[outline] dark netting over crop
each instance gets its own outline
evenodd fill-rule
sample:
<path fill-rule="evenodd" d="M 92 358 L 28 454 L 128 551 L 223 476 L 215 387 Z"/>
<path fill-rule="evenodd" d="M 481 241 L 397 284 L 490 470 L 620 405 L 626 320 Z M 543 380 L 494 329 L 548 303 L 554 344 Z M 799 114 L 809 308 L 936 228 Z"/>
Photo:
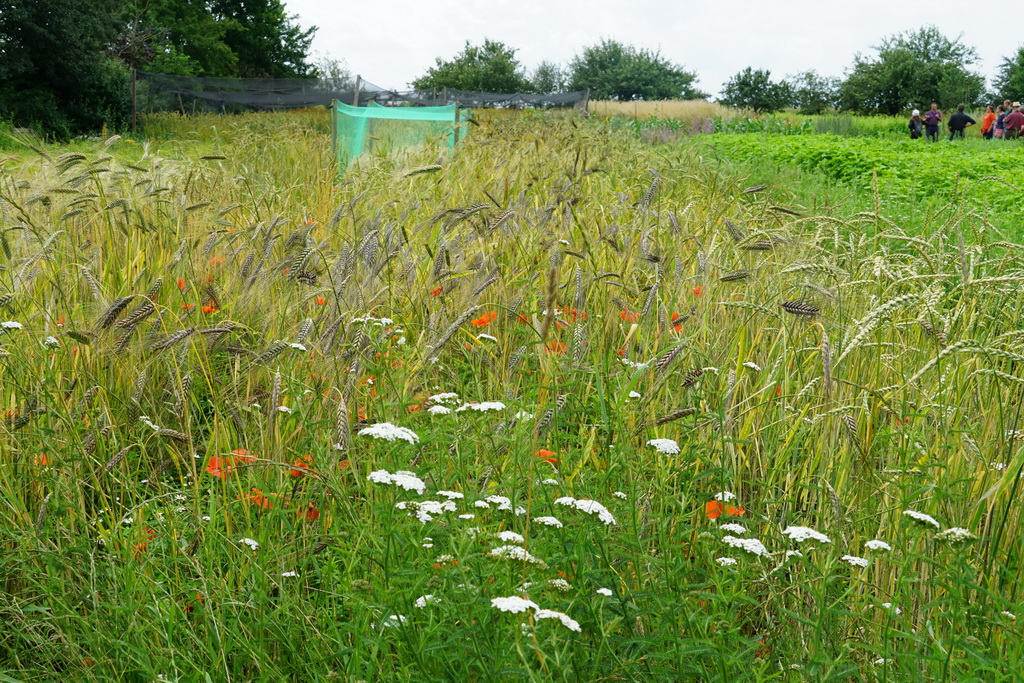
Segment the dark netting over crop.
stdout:
<path fill-rule="evenodd" d="M 401 91 L 385 89 L 364 81 L 359 81 L 358 94 L 353 82 L 331 79 L 300 79 L 206 78 L 144 73 L 139 72 L 138 109 L 145 111 L 181 111 L 187 113 L 202 111 L 278 110 L 330 105 L 333 100 L 363 106 L 373 102 L 384 105 L 442 106 L 456 103 L 471 108 L 550 107 L 568 107 L 582 105 L 586 99 L 585 91 L 550 94 L 507 94 L 472 92 L 450 89 L 412 90 Z"/>

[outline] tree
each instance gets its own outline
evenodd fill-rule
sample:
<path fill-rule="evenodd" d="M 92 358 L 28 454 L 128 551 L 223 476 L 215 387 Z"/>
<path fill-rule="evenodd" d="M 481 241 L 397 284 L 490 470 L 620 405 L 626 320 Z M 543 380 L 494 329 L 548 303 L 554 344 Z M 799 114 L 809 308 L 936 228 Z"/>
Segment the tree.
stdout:
<path fill-rule="evenodd" d="M 996 94 L 999 100 L 1009 99 L 1014 102 L 1024 100 L 1024 46 L 1021 46 L 1014 56 L 1005 58 L 1000 65 L 999 72 L 995 80 Z"/>
<path fill-rule="evenodd" d="M 211 0 L 210 5 L 214 17 L 226 25 L 223 42 L 237 57 L 236 75 L 244 77 L 301 78 L 315 76 L 315 69 L 307 62 L 309 49 L 317 27 L 302 30 L 295 15 L 286 15 L 283 0 Z"/>
<path fill-rule="evenodd" d="M 894 115 L 913 107 L 924 108 L 933 101 L 947 108 L 961 103 L 971 107 L 979 102 L 984 90 L 984 77 L 968 69 L 979 59 L 974 49 L 963 44 L 959 39 L 949 40 L 934 27 L 927 27 L 885 38 L 877 49 L 878 57 L 870 60 L 858 54 L 839 90 L 840 108 L 854 111 Z"/>
<path fill-rule="evenodd" d="M 566 89 L 566 77 L 561 67 L 552 62 L 546 61 L 542 61 L 536 68 L 530 78 L 533 90 L 538 93 L 547 94 L 564 92 Z"/>
<path fill-rule="evenodd" d="M 462 90 L 512 94 L 532 91 L 531 85 L 515 55 L 516 50 L 498 41 L 485 39 L 482 46 L 473 46 L 467 41 L 463 50 L 451 60 L 446 61 L 438 56 L 435 66 L 429 68 L 427 73 L 412 82 L 412 87 L 417 89 L 450 88 Z"/>
<path fill-rule="evenodd" d="M 723 104 L 739 108 L 748 108 L 760 113 L 765 113 L 781 110 L 790 104 L 791 93 L 788 85 L 784 82 L 772 82 L 770 71 L 761 69 L 756 70 L 748 67 L 734 76 L 723 85 L 722 96 L 719 101 Z"/>
<path fill-rule="evenodd" d="M 671 63 L 657 53 L 644 49 L 640 50 L 611 39 L 602 39 L 600 43 L 584 48 L 582 54 L 575 56 L 569 64 L 569 88 L 573 90 L 589 89 L 591 98 L 623 100 L 642 99 L 700 99 L 708 97 L 707 93 L 697 90 L 695 86 L 696 74 Z"/>
<path fill-rule="evenodd" d="M 9 119 L 17 126 L 33 126 L 44 134 L 65 138 L 90 130 L 99 130 L 105 123 L 114 129 L 124 124 L 129 107 L 128 71 L 105 54 L 105 48 L 114 39 L 118 29 L 117 14 L 119 7 L 117 0 L 0 0 L 0 117 Z"/>
<path fill-rule="evenodd" d="M 836 107 L 838 100 L 839 79 L 832 77 L 825 77 L 818 75 L 816 71 L 810 70 L 789 77 L 786 82 L 791 92 L 791 105 L 796 107 L 800 114 L 815 115 Z"/>

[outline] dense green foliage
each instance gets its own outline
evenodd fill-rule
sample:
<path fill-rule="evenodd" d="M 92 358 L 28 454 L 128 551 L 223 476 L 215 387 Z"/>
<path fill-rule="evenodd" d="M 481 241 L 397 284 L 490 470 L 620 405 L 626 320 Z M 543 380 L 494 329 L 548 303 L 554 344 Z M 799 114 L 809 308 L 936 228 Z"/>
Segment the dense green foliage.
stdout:
<path fill-rule="evenodd" d="M 723 85 L 720 102 L 728 106 L 751 109 L 758 113 L 769 113 L 781 110 L 789 106 L 794 97 L 787 82 L 772 82 L 770 71 L 746 67 Z"/>
<path fill-rule="evenodd" d="M 128 68 L 143 68 L 163 73 L 290 78 L 313 75 L 315 71 L 306 58 L 315 28 L 301 30 L 294 17 L 286 16 L 282 0 L 220 0 L 210 3 L 193 0 L 155 0 L 127 5 L 111 0 L 80 2 L 68 0 L 0 0 L 0 117 L 9 119 L 17 126 L 32 126 L 42 134 L 63 138 L 108 127 L 117 130 L 126 124 L 130 107 Z"/>
<path fill-rule="evenodd" d="M 117 35 L 113 17 L 119 5 L 115 0 L 84 2 L 77 0 L 0 0 L 0 118 L 9 119 L 17 126 L 33 126 L 44 132 L 65 138 L 86 130 L 98 130 L 106 123 L 114 128 L 125 123 L 128 108 L 128 73 L 103 53 L 103 49 Z"/>
<path fill-rule="evenodd" d="M 113 140 L 21 152 L 0 159 L 0 202 L 15 223 L 3 231 L 0 457 L 0 662 L 22 680 L 97 680 L 976 681 L 1014 683 L 1024 660 L 1020 486 L 1024 421 L 1020 351 L 1024 246 L 1007 240 L 961 193 L 909 233 L 882 192 L 867 193 L 871 212 L 825 202 L 796 206 L 788 183 L 753 187 L 739 162 L 746 141 L 830 142 L 819 136 L 705 135 L 689 144 L 648 144 L 616 121 L 491 112 L 452 156 L 427 149 L 364 158 L 340 179 L 330 161 L 326 113 L 155 119 L 146 122 L 153 141 Z"/>
<path fill-rule="evenodd" d="M 673 64 L 656 52 L 639 48 L 609 39 L 602 39 L 599 43 L 583 48 L 582 52 L 573 58 L 568 66 L 570 90 L 590 90 L 591 99 L 610 99 L 624 101 L 635 99 L 655 100 L 662 99 L 700 99 L 709 96 L 694 86 L 698 75 Z"/>
<path fill-rule="evenodd" d="M 567 77 L 565 72 L 558 64 L 544 60 L 535 69 L 530 77 L 530 81 L 534 92 L 541 93 L 559 93 L 567 90 Z"/>
<path fill-rule="evenodd" d="M 995 80 L 995 92 L 999 100 L 1024 101 L 1024 46 L 1021 46 L 1014 55 L 1005 58 L 1001 63 L 998 74 Z"/>
<path fill-rule="evenodd" d="M 843 109 L 864 113 L 897 114 L 916 107 L 924 110 L 933 101 L 948 109 L 962 103 L 971 107 L 978 104 L 985 90 L 985 81 L 983 76 L 969 69 L 978 60 L 975 50 L 959 41 L 947 38 L 934 27 L 925 27 L 885 38 L 877 48 L 877 55 L 874 59 L 857 55 L 852 68 L 839 88 L 840 105 Z"/>
<path fill-rule="evenodd" d="M 1018 235 L 1024 228 L 1017 219 L 1024 213 L 1024 198 L 1020 191 L 1008 186 L 1017 182 L 1015 171 L 1024 163 L 1024 145 L 973 140 L 951 144 L 929 144 L 920 140 L 852 137 L 825 134 L 800 136 L 758 135 L 716 135 L 712 144 L 723 154 L 731 158 L 768 161 L 794 165 L 867 190 L 876 182 L 880 191 L 891 198 L 934 199 L 937 203 L 962 202 L 978 211 L 999 214 L 1000 227 Z"/>
<path fill-rule="evenodd" d="M 838 107 L 840 78 L 819 76 L 815 70 L 809 70 L 788 78 L 786 82 L 789 87 L 791 95 L 790 105 L 798 110 L 800 114 L 811 115 L 817 115 Z"/>
<path fill-rule="evenodd" d="M 501 42 L 485 39 L 481 46 L 471 45 L 468 41 L 462 51 L 449 61 L 437 57 L 435 66 L 429 68 L 425 74 L 411 83 L 413 87 L 419 89 L 444 88 L 499 93 L 511 93 L 532 92 L 532 86 L 515 54 L 516 50 Z"/>

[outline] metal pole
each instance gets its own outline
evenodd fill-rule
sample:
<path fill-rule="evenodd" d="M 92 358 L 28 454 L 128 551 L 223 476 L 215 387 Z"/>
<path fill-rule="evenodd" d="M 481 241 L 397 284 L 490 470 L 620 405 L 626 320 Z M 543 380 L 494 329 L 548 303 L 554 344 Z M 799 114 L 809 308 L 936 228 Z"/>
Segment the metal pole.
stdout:
<path fill-rule="evenodd" d="M 353 106 L 359 107 L 359 98 L 361 86 L 361 76 L 357 75 L 355 84 L 355 88 L 353 100 Z"/>
<path fill-rule="evenodd" d="M 454 119 L 454 129 L 453 148 L 458 145 L 459 140 L 460 112 L 460 108 L 457 102 L 455 106 Z"/>

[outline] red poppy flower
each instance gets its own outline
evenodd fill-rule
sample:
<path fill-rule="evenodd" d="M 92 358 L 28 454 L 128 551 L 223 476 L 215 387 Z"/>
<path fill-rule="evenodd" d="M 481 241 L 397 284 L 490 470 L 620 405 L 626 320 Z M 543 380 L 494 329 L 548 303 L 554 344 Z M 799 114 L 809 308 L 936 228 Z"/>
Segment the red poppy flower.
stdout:
<path fill-rule="evenodd" d="M 316 299 L 316 303 L 318 306 L 322 306 L 326 304 L 326 298 L 322 296 L 317 296 Z"/>
<path fill-rule="evenodd" d="M 207 314 L 215 312 L 219 310 L 216 306 L 208 305 L 204 305 L 201 309 L 203 313 Z"/>
<path fill-rule="evenodd" d="M 232 451 L 232 455 L 236 456 L 239 461 L 246 462 L 252 462 L 258 459 L 256 455 L 243 448 L 239 448 Z"/>
<path fill-rule="evenodd" d="M 746 511 L 740 507 L 736 507 L 724 503 L 718 500 L 712 500 L 707 502 L 705 506 L 706 516 L 713 520 L 719 518 L 724 513 L 728 516 L 742 516 Z"/>
<path fill-rule="evenodd" d="M 232 471 L 233 467 L 229 459 L 216 456 L 211 456 L 206 467 L 206 471 L 212 475 L 226 480 L 227 475 Z"/>
<path fill-rule="evenodd" d="M 563 354 L 567 348 L 565 344 L 556 340 L 550 340 L 546 344 L 547 351 L 552 353 Z"/>
<path fill-rule="evenodd" d="M 181 277 L 180 277 L 178 278 L 177 279 L 177 285 L 179 289 L 179 290 L 184 291 L 185 287 L 185 279 Z"/>
<path fill-rule="evenodd" d="M 285 267 L 287 268 L 283 269 L 282 274 L 286 276 L 290 273 L 290 267 Z"/>
<path fill-rule="evenodd" d="M 706 289 L 702 286 L 698 286 L 693 288 L 693 294 L 695 297 L 699 297 L 705 294 Z"/>
<path fill-rule="evenodd" d="M 620 317 L 625 321 L 630 322 L 634 322 L 640 319 L 640 313 L 631 311 L 627 308 L 620 312 Z"/>
<path fill-rule="evenodd" d="M 313 463 L 312 455 L 303 455 L 293 462 L 293 467 L 290 471 L 291 476 L 296 477 L 304 477 L 307 473 L 311 472 L 311 467 Z"/>
<path fill-rule="evenodd" d="M 443 293 L 443 286 L 439 285 L 430 291 L 430 295 L 433 297 L 437 297 Z"/>
<path fill-rule="evenodd" d="M 674 332 L 681 333 L 682 329 L 682 324 L 680 315 L 676 312 L 671 313 L 671 319 L 670 323 Z"/>
<path fill-rule="evenodd" d="M 305 516 L 306 521 L 317 521 L 320 517 L 320 511 L 311 503 L 304 509 L 300 507 L 295 512 L 300 516 Z"/>
<path fill-rule="evenodd" d="M 536 457 L 540 458 L 544 461 L 557 466 L 558 462 L 557 453 L 549 450 L 543 449 L 539 449 L 535 454 Z"/>
<path fill-rule="evenodd" d="M 196 306 L 195 302 L 190 304 L 184 304 L 180 307 L 184 310 L 192 310 Z"/>
<path fill-rule="evenodd" d="M 497 318 L 497 314 L 492 311 L 485 313 L 478 318 L 471 321 L 471 324 L 477 327 L 485 327 L 495 320 Z"/>
<path fill-rule="evenodd" d="M 210 264 L 213 266 L 218 265 L 223 262 L 225 257 L 223 256 L 218 256 L 211 259 Z"/>
<path fill-rule="evenodd" d="M 532 320 L 527 316 L 523 314 L 519 314 L 517 317 L 518 322 L 521 324 L 532 325 Z"/>
<path fill-rule="evenodd" d="M 239 498 L 245 498 L 253 505 L 260 508 L 270 510 L 274 507 L 272 500 L 259 489 L 253 488 L 250 494 Z"/>
<path fill-rule="evenodd" d="M 34 460 L 36 465 L 40 467 L 49 467 L 51 463 L 50 459 L 46 453 L 40 453 L 35 456 Z"/>

